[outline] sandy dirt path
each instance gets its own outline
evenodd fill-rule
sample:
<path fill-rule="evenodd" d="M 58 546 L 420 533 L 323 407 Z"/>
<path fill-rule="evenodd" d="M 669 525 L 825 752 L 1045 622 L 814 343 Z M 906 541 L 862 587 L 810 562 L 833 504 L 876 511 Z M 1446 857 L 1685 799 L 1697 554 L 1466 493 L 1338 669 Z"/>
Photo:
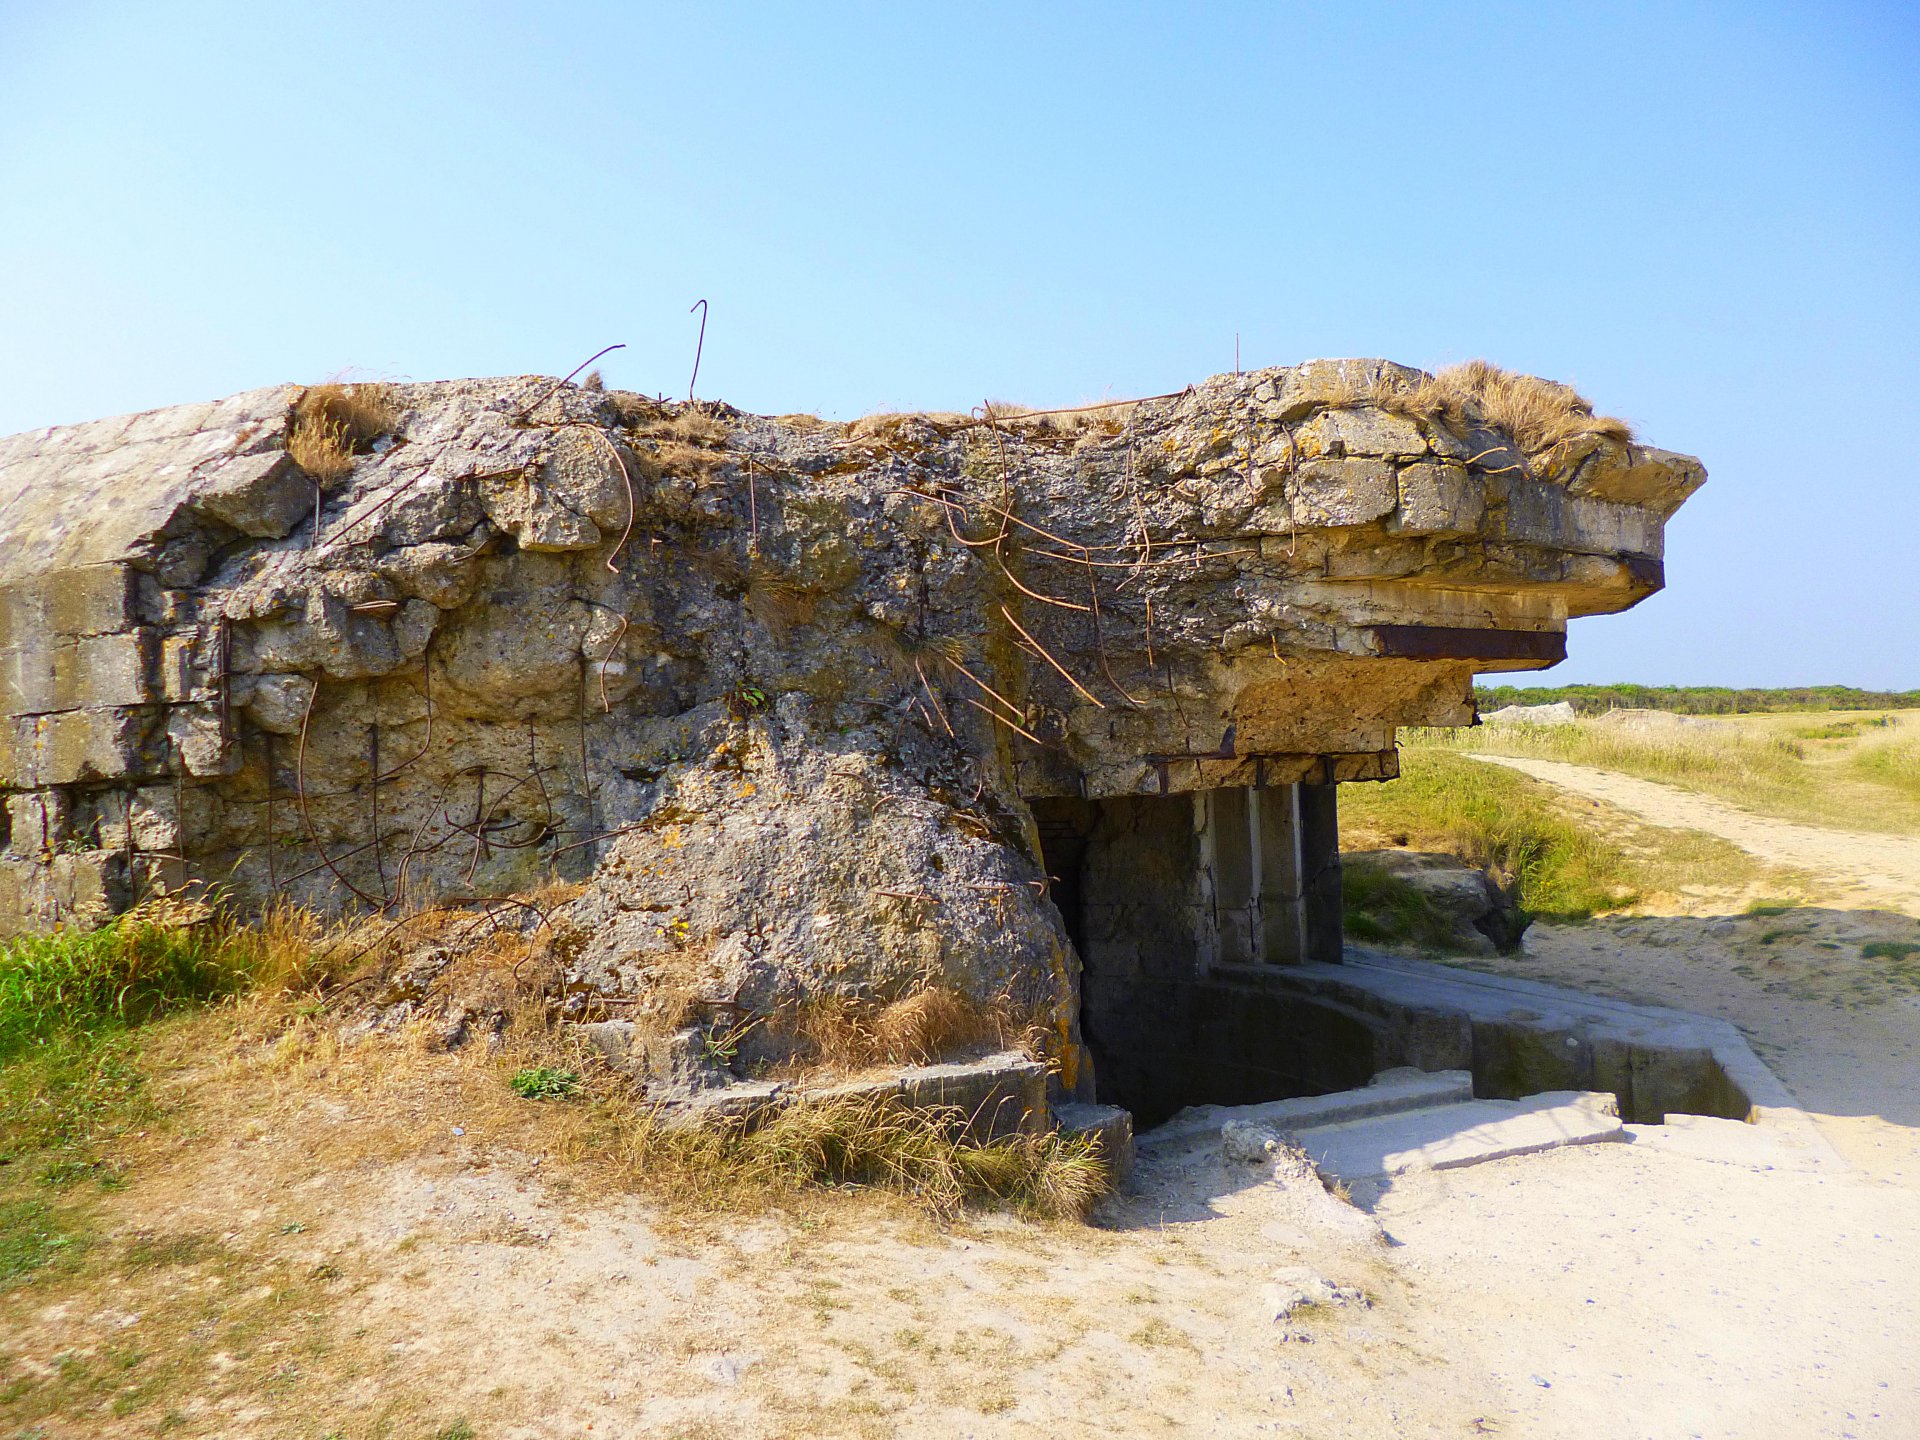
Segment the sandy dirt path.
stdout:
<path fill-rule="evenodd" d="M 1655 825 L 1698 830 L 1720 837 L 1767 861 L 1816 872 L 1852 894 L 1908 909 L 1920 906 L 1920 838 L 1830 829 L 1758 815 L 1718 799 L 1670 785 L 1565 762 L 1474 753 L 1470 758 L 1512 768 L 1571 792 L 1619 807 Z"/>

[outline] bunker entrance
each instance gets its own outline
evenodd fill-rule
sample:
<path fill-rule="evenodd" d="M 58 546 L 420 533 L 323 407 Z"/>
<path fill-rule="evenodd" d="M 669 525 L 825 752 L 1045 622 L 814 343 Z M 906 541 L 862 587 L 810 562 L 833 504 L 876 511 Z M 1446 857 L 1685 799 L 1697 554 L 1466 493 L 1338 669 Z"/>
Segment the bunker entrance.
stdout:
<path fill-rule="evenodd" d="M 1032 801 L 1054 898 L 1081 959 L 1081 1030 L 1094 1064 L 1096 1099 L 1132 1110 L 1137 1128 L 1150 1128 L 1186 1105 L 1251 1103 L 1364 1085 L 1375 1071 L 1375 1036 L 1361 1018 L 1258 983 L 1273 968 L 1341 957 L 1341 909 L 1335 786 L 1304 783 L 1256 789 L 1217 789 L 1174 795 Z"/>

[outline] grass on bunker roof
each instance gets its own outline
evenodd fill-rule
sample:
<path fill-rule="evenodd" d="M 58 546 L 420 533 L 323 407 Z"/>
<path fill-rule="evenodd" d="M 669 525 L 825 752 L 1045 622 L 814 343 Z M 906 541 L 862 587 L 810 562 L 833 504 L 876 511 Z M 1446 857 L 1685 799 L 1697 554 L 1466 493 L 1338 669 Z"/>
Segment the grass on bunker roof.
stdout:
<path fill-rule="evenodd" d="M 293 404 L 286 447 L 292 459 L 318 483 L 325 485 L 344 477 L 352 468 L 355 455 L 368 452 L 374 441 L 391 430 L 398 417 L 393 387 L 382 383 L 370 382 L 350 384 L 330 383 L 308 387 Z"/>

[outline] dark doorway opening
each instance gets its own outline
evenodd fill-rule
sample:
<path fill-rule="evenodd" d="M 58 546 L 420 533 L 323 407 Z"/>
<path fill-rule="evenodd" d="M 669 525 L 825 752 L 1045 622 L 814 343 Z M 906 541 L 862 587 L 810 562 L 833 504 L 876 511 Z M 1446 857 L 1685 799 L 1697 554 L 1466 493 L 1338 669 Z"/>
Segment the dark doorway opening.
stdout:
<path fill-rule="evenodd" d="M 1188 1105 L 1250 1103 L 1364 1085 L 1373 1073 L 1374 1034 L 1359 1016 L 1257 984 L 1261 970 L 1340 957 L 1339 872 L 1333 785 L 1303 784 L 1097 800 L 1043 799 L 1032 802 L 1055 902 L 1081 960 L 1081 1022 L 1100 1102 L 1126 1107 L 1144 1130 Z"/>

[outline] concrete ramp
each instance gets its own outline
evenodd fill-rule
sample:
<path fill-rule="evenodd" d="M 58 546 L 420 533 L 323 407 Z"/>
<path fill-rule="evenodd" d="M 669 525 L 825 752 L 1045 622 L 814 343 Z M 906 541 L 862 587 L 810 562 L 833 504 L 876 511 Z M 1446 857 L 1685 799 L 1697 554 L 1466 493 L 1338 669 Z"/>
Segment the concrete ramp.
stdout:
<path fill-rule="evenodd" d="M 1348 1181 L 1397 1176 L 1411 1171 L 1447 1169 L 1578 1145 L 1623 1141 L 1628 1138 L 1612 1095 L 1589 1092 L 1549 1092 L 1517 1100 L 1472 1100 L 1373 1116 L 1299 1130 L 1290 1136 L 1305 1149 L 1324 1178 Z"/>

